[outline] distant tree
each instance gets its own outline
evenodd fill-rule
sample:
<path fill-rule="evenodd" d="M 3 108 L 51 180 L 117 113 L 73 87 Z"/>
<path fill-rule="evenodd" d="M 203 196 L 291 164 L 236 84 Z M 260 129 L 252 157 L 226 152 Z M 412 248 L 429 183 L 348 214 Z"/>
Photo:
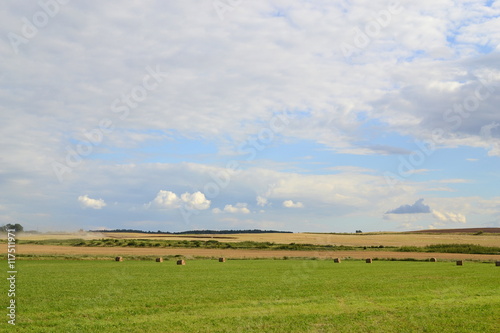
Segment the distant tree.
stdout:
<path fill-rule="evenodd" d="M 362 233 L 362 230 L 356 230 L 356 233 Z"/>
<path fill-rule="evenodd" d="M 14 229 L 16 233 L 17 232 L 21 232 L 24 230 L 23 226 L 17 223 L 15 224 L 7 224 L 3 226 L 0 227 L 0 231 L 3 232 L 7 232 L 7 230 L 11 230 Z"/>

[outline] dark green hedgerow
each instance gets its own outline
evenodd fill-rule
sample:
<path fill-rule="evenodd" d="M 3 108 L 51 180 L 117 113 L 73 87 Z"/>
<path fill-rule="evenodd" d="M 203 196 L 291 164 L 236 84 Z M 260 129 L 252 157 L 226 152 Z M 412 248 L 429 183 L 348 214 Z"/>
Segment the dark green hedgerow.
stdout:
<path fill-rule="evenodd" d="M 396 251 L 405 252 L 411 252 L 450 253 L 478 254 L 500 254 L 500 247 L 488 247 L 479 245 L 471 244 L 435 244 L 423 247 L 409 246 L 401 247 Z"/>

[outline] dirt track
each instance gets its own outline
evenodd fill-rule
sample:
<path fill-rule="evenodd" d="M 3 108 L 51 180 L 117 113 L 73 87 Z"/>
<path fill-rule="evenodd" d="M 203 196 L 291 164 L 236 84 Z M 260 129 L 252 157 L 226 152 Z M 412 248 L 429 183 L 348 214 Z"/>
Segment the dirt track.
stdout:
<path fill-rule="evenodd" d="M 424 259 L 434 257 L 440 259 L 445 259 L 452 260 L 456 259 L 469 260 L 485 260 L 500 261 L 500 255 L 457 254 L 449 253 L 431 253 L 409 252 L 373 251 L 308 251 L 254 250 L 221 249 L 165 248 L 133 248 L 111 247 L 77 247 L 59 246 L 20 244 L 17 247 L 17 254 L 56 255 L 94 255 L 117 256 L 135 255 L 139 256 L 148 255 L 166 256 L 171 255 L 182 255 L 188 257 L 200 256 L 207 257 L 248 258 L 281 258 L 285 256 L 290 257 L 345 258 L 347 257 L 359 259 L 370 258 L 407 258 Z"/>

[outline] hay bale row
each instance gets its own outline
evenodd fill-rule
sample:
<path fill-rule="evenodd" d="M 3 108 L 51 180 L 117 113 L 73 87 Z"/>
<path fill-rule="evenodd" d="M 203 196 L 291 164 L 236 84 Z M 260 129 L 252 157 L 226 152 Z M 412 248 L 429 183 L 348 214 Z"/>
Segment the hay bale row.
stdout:
<path fill-rule="evenodd" d="M 177 265 L 184 265 L 186 264 L 185 260 L 178 260 L 177 263 Z M 162 262 L 165 260 L 161 257 L 159 257 L 154 260 L 157 262 Z M 123 258 L 121 257 L 116 257 L 115 260 L 118 261 L 123 261 Z"/>
<path fill-rule="evenodd" d="M 178 260 L 176 265 L 186 265 L 186 261 L 184 260 Z M 119 262 L 123 262 L 123 257 L 119 256 L 115 257 L 115 261 Z M 463 260 L 457 260 L 456 263 L 457 266 L 463 266 L 464 262 Z M 341 263 L 341 259 L 339 258 L 334 258 L 334 263 Z M 220 262 L 226 262 L 226 258 L 221 257 L 217 260 Z M 371 263 L 374 261 L 370 258 L 368 258 L 364 261 L 367 263 Z M 159 257 L 160 258 L 156 258 L 156 262 L 164 262 L 163 258 Z M 432 262 L 437 262 L 437 258 L 430 258 L 429 261 Z M 494 266 L 500 267 L 500 261 L 496 261 Z"/>

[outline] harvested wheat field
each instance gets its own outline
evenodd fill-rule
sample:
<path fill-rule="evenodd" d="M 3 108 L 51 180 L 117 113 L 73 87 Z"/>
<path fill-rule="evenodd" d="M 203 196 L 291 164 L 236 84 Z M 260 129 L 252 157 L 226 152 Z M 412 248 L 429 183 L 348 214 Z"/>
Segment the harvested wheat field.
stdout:
<path fill-rule="evenodd" d="M 198 240 L 203 241 L 212 240 L 216 240 L 220 242 L 240 242 L 244 241 L 265 242 L 271 242 L 283 244 L 295 243 L 325 245 L 366 246 L 423 246 L 435 244 L 475 244 L 483 246 L 500 246 L 500 234 L 496 233 L 476 235 L 472 234 L 448 233 L 431 234 L 427 233 L 423 234 L 419 233 L 382 233 L 348 234 L 304 233 L 266 233 L 244 234 L 234 234 L 182 235 L 160 234 L 125 233 L 109 233 L 63 234 L 22 235 L 18 238 L 29 240 L 48 239 L 66 239 L 73 238 L 96 239 L 104 238 L 125 239 L 178 240 Z"/>
<path fill-rule="evenodd" d="M 265 242 L 271 242 L 283 244 L 295 243 L 304 244 L 331 245 L 360 246 L 423 246 L 435 244 L 475 244 L 483 246 L 500 246 L 500 228 L 470 228 L 465 229 L 422 230 L 409 233 L 388 232 L 353 234 L 303 233 L 262 233 L 240 234 L 201 234 L 191 235 L 132 233 L 125 233 L 107 232 L 103 233 L 95 232 L 63 233 L 20 234 L 18 238 L 22 240 L 72 239 L 100 239 L 104 238 L 123 239 L 177 240 L 197 240 L 201 241 L 214 240 L 221 242 L 240 242 L 244 241 Z M 483 234 L 472 234 L 483 231 Z"/>
<path fill-rule="evenodd" d="M 62 246 L 18 244 L 18 254 L 25 255 L 94 255 L 117 256 L 125 256 L 129 255 L 138 256 L 144 256 L 155 255 L 159 256 L 178 255 L 189 257 L 204 257 L 217 258 L 222 257 L 235 259 L 238 258 L 268 258 L 299 257 L 313 257 L 322 259 L 345 258 L 363 259 L 368 257 L 404 259 L 405 258 L 426 259 L 435 258 L 449 260 L 479 260 L 496 261 L 500 260 L 500 255 L 459 254 L 451 253 L 434 253 L 379 251 L 375 252 L 357 251 L 305 251 L 255 250 L 221 249 L 167 248 L 133 248 L 101 247 L 78 247 Z"/>

